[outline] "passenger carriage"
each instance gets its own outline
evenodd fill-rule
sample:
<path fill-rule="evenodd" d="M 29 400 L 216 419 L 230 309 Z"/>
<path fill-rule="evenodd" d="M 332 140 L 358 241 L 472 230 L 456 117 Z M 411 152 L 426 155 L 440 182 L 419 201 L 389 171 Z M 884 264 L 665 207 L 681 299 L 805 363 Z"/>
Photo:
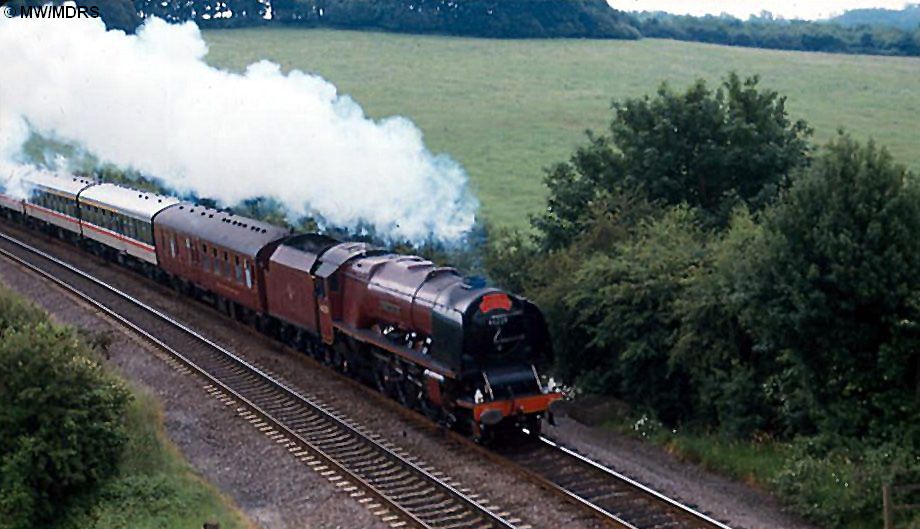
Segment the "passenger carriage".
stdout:
<path fill-rule="evenodd" d="M 20 185 L 27 196 L 21 201 L 21 213 L 28 216 L 76 235 L 81 235 L 80 219 L 78 203 L 78 195 L 84 190 L 94 185 L 93 181 L 85 178 L 74 176 L 63 176 L 49 171 L 31 170 L 20 175 Z"/>
<path fill-rule="evenodd" d="M 226 212 L 184 202 L 162 212 L 154 221 L 156 238 L 161 268 L 188 287 L 193 287 L 220 296 L 216 301 L 228 305 L 225 311 L 239 317 L 265 313 L 265 300 L 263 271 L 265 263 L 280 240 L 289 234 L 289 230 Z"/>
<path fill-rule="evenodd" d="M 157 256 L 154 244 L 153 221 L 155 215 L 181 202 L 176 198 L 140 191 L 109 183 L 103 183 L 86 188 L 79 195 L 80 212 L 82 216 L 81 223 L 84 237 L 95 241 L 107 247 L 153 265 L 157 265 Z"/>

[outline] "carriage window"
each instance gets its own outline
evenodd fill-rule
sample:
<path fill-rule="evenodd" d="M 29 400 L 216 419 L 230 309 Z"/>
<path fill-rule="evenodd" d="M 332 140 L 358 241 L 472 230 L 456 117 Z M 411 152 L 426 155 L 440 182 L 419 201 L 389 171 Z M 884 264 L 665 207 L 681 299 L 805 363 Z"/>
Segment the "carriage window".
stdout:
<path fill-rule="evenodd" d="M 244 260 L 244 265 L 245 281 L 247 288 L 251 289 L 253 285 L 252 281 L 252 277 L 250 267 L 248 261 Z"/>
<path fill-rule="evenodd" d="M 169 241 L 170 251 L 171 257 L 174 258 L 176 257 L 176 247 L 175 240 L 174 236 L 172 236 Z"/>
<path fill-rule="evenodd" d="M 190 240 L 187 236 L 185 239 L 185 245 L 186 249 L 191 249 Z"/>
<path fill-rule="evenodd" d="M 235 275 L 236 281 L 242 283 L 242 271 L 240 263 L 240 259 L 239 256 L 235 256 Z"/>
<path fill-rule="evenodd" d="M 218 257 L 218 253 L 216 248 L 212 248 L 213 266 L 213 272 L 220 276 L 221 271 L 220 269 L 221 265 Z"/>

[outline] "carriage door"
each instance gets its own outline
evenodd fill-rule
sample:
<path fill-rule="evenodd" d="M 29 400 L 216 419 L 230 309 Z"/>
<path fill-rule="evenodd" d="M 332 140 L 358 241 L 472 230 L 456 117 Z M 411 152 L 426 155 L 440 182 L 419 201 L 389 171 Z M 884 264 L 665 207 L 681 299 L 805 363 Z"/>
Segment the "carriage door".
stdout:
<path fill-rule="evenodd" d="M 198 248 L 197 241 L 192 241 L 190 237 L 184 235 L 184 244 L 185 250 L 187 254 L 188 265 L 194 269 L 198 262 Z"/>
<path fill-rule="evenodd" d="M 334 332 L 332 320 L 332 308 L 327 287 L 328 279 L 317 277 L 315 283 L 315 289 L 317 304 L 318 318 L 320 333 L 325 344 L 332 344 L 334 340 Z"/>

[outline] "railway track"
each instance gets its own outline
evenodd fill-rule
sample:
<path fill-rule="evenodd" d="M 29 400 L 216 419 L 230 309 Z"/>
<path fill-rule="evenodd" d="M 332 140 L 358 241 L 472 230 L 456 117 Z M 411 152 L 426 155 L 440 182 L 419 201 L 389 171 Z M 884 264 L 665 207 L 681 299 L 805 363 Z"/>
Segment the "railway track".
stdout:
<path fill-rule="evenodd" d="M 494 514 L 471 497 L 379 443 L 375 436 L 350 423 L 323 404 L 329 398 L 306 397 L 256 366 L 223 349 L 160 312 L 45 253 L 0 232 L 0 252 L 70 290 L 170 353 L 176 360 L 208 380 L 209 391 L 231 396 L 245 410 L 240 414 L 261 428 L 273 428 L 293 453 L 322 473 L 335 472 L 331 477 L 337 485 L 372 505 L 391 526 L 466 528 L 519 527 L 517 519 L 506 520 Z M 444 430 L 355 381 L 344 378 L 356 388 L 376 397 L 380 403 L 431 431 L 433 440 L 455 445 L 461 450 L 475 450 L 496 463 L 525 475 L 616 528 L 625 529 L 730 529 L 727 525 L 659 493 L 544 437 L 531 438 L 508 449 L 488 450 L 459 435 Z M 421 501 L 427 496 L 450 501 L 439 511 Z M 360 472 L 349 472 L 348 462 L 339 463 L 336 454 L 351 456 Z M 402 494 L 406 502 L 405 508 L 389 497 Z M 366 463 L 372 459 L 388 465 L 375 469 Z M 177 335 L 174 343 L 165 341 L 163 331 Z M 208 370 L 226 378 L 234 384 L 224 384 Z M 74 280 L 58 279 L 55 269 Z M 413 513 L 442 514 L 440 519 L 435 516 L 417 516 Z M 373 476 L 382 478 L 383 484 L 374 484 Z M 391 461 L 402 459 L 409 468 Z M 199 350 L 197 356 L 186 352 Z M 318 369 L 329 369 L 317 363 Z"/>
<path fill-rule="evenodd" d="M 563 446 L 544 436 L 538 436 L 514 445 L 512 450 L 506 449 L 496 451 L 500 456 L 523 470 L 533 478 L 574 502 L 583 506 L 621 529 L 731 529 L 726 525 L 589 459 Z"/>
<path fill-rule="evenodd" d="M 271 376 L 255 366 L 152 307 L 56 258 L 13 237 L 0 232 L 0 254 L 37 273 L 87 302 L 161 349 L 174 361 L 204 380 L 208 391 L 226 402 L 232 401 L 239 413 L 276 441 L 285 445 L 293 455 L 362 503 L 367 504 L 379 518 L 393 528 L 412 527 L 431 529 L 527 529 L 513 519 L 506 519 L 488 509 L 472 495 L 449 484 L 446 479 L 422 468 L 407 457 L 384 445 L 376 436 Z"/>

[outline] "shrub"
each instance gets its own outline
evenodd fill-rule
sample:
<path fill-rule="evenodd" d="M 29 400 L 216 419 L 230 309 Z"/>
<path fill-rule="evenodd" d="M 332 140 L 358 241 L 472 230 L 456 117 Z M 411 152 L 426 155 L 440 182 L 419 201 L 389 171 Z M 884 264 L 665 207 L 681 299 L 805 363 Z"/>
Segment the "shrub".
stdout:
<path fill-rule="evenodd" d="M 53 518 L 62 506 L 75 495 L 104 480 L 116 470 L 125 435 L 122 417 L 129 395 L 123 385 L 112 377 L 94 360 L 92 351 L 72 332 L 49 323 L 36 309 L 17 301 L 11 301 L 8 293 L 0 291 L 0 321 L 4 326 L 0 331 L 0 465 L 0 529 L 25 529 L 40 526 Z"/>
<path fill-rule="evenodd" d="M 920 457 L 912 445 L 901 443 L 887 443 L 877 446 L 871 446 L 850 440 L 821 436 L 813 438 L 801 438 L 792 443 L 792 450 L 782 469 L 773 480 L 774 486 L 790 506 L 800 514 L 826 527 L 867 527 L 878 526 L 880 521 L 881 487 L 883 483 L 920 481 Z"/>

